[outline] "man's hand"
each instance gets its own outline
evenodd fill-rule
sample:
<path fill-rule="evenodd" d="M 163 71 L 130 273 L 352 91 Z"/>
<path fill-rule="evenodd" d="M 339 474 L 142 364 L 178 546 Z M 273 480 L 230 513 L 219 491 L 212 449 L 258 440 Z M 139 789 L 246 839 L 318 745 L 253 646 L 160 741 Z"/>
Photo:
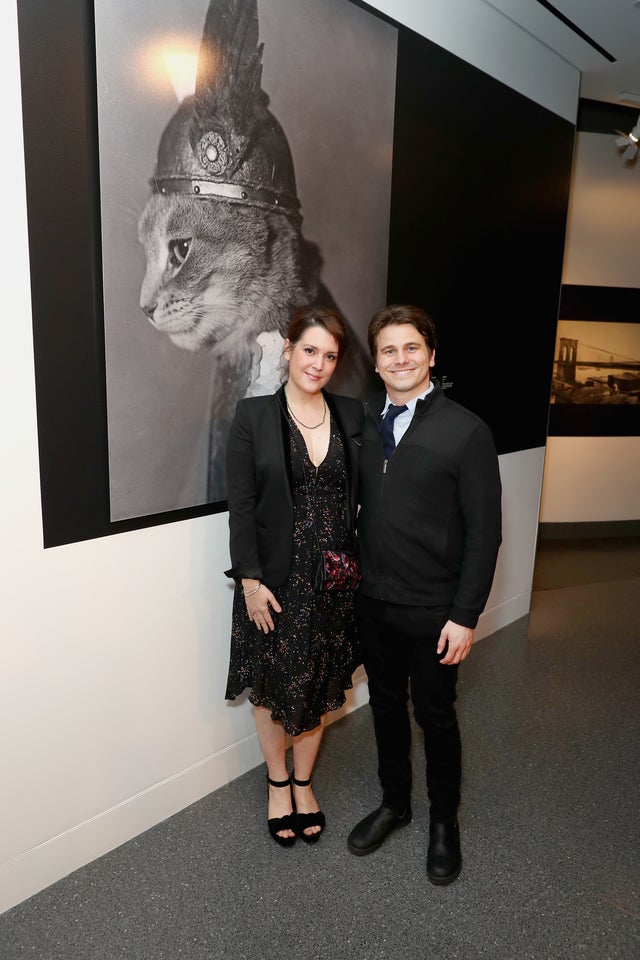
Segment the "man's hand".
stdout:
<path fill-rule="evenodd" d="M 466 658 L 471 650 L 475 630 L 460 625 L 448 620 L 441 631 L 436 652 L 441 655 L 446 648 L 446 655 L 440 659 L 440 663 L 446 665 L 458 664 Z"/>

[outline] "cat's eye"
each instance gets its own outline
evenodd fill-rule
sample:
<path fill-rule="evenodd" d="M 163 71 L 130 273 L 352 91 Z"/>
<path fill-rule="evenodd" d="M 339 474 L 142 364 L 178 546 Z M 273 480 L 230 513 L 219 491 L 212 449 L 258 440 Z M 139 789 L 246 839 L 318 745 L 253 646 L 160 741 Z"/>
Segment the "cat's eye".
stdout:
<path fill-rule="evenodd" d="M 174 267 L 180 267 L 186 259 L 191 245 L 191 238 L 181 238 L 169 241 L 169 262 Z"/>

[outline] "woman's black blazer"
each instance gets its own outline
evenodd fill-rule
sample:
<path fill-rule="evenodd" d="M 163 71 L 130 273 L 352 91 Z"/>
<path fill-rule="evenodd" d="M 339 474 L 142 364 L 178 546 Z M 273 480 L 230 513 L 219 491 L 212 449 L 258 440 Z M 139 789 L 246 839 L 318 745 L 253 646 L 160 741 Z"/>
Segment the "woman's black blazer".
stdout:
<path fill-rule="evenodd" d="M 270 587 L 277 587 L 285 581 L 290 571 L 294 525 L 290 449 L 290 435 L 284 390 L 282 386 L 274 395 L 241 399 L 237 404 L 227 443 L 227 473 L 231 568 L 224 573 L 233 579 L 252 578 L 261 580 Z M 347 484 L 346 495 L 347 522 L 353 537 L 357 510 L 357 482 L 364 409 L 361 400 L 322 392 L 340 430 L 346 455 Z"/>

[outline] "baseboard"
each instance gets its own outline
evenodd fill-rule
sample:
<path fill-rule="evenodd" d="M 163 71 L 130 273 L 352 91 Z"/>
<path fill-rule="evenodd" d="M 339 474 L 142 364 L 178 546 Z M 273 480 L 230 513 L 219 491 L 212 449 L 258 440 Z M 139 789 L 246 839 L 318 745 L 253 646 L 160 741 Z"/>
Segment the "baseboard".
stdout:
<path fill-rule="evenodd" d="M 204 760 L 62 834 L 52 838 L 20 856 L 0 866 L 0 914 L 8 910 L 73 872 L 127 842 L 262 763 L 263 758 L 257 736 L 253 735 Z M 330 723 L 368 702 L 367 680 L 361 669 L 354 676 L 354 688 L 347 693 L 347 703 L 328 717 Z"/>
<path fill-rule="evenodd" d="M 538 540 L 543 541 L 565 539 L 591 539 L 621 537 L 640 537 L 640 520 L 626 520 L 620 521 L 570 522 L 566 523 L 540 523 L 538 529 Z"/>
<path fill-rule="evenodd" d="M 480 618 L 474 636 L 474 642 L 484 638 L 519 619 L 529 613 L 531 604 L 531 589 L 483 612 Z"/>

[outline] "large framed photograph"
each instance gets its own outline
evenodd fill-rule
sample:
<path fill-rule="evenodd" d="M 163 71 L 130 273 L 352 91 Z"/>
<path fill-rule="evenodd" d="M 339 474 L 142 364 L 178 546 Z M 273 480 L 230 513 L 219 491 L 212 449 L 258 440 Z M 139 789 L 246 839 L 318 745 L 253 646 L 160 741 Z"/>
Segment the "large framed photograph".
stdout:
<path fill-rule="evenodd" d="M 640 427 L 640 289 L 564 286 L 557 328 L 552 380 L 549 435 L 554 436 L 617 436 L 637 435 Z"/>
<path fill-rule="evenodd" d="M 550 384 L 544 374 L 554 347 L 575 126 L 566 120 L 359 0 L 143 0 L 17 0 L 20 47 L 42 511 L 45 548 L 226 510 L 224 453 L 227 431 L 237 397 L 275 390 L 283 330 L 297 304 L 312 301 L 336 306 L 350 326 L 351 344 L 345 367 L 331 380 L 332 391 L 365 397 L 381 387 L 366 349 L 366 328 L 371 315 L 387 302 L 415 303 L 432 313 L 439 333 L 435 372 L 452 397 L 488 421 L 501 454 L 545 445 Z M 508 399 L 519 383 L 528 385 L 515 422 Z M 536 332 L 523 352 L 509 331 L 515 325 Z"/>
<path fill-rule="evenodd" d="M 397 29 L 389 20 L 347 0 L 149 0 L 63 0 L 58 4 L 18 0 L 27 168 L 44 542 L 49 546 L 226 509 L 225 444 L 237 398 L 274 391 L 280 382 L 283 332 L 297 307 L 318 302 L 338 309 L 350 328 L 350 346 L 330 388 L 359 397 L 371 392 L 375 378 L 366 347 L 366 321 L 386 297 L 396 65 Z"/>

